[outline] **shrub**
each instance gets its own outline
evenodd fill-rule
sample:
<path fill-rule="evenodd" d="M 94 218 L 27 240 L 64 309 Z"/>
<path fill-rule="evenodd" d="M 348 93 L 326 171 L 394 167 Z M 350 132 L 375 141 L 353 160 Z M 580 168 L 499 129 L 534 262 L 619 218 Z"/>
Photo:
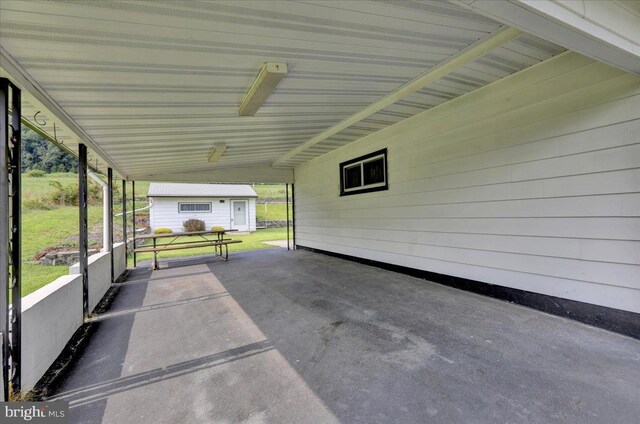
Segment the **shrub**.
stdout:
<path fill-rule="evenodd" d="M 44 171 L 36 169 L 34 169 L 25 173 L 25 175 L 29 177 L 40 178 L 44 177 L 46 174 Z"/>
<path fill-rule="evenodd" d="M 69 185 L 64 186 L 58 181 L 52 180 L 54 181 L 49 181 L 49 185 L 51 186 L 52 190 L 49 194 L 50 201 L 54 204 L 61 205 L 78 205 L 78 190 L 77 186 Z"/>
<path fill-rule="evenodd" d="M 210 230 L 213 231 L 223 231 L 225 230 L 224 227 L 220 226 L 215 226 Z"/>
<path fill-rule="evenodd" d="M 190 219 L 188 220 L 183 222 L 183 226 L 185 231 L 188 232 L 205 231 L 205 222 L 201 220 L 195 219 Z"/>
<path fill-rule="evenodd" d="M 49 194 L 49 199 L 50 203 L 63 206 L 68 205 L 77 206 L 79 197 L 78 184 L 74 183 L 72 184 L 62 185 L 59 181 L 53 180 L 48 183 L 52 187 L 52 191 Z M 90 180 L 89 181 L 87 197 L 89 204 L 102 204 L 102 189 L 98 184 Z"/>
<path fill-rule="evenodd" d="M 169 228 L 158 228 L 153 232 L 156 234 L 171 234 L 174 232 Z"/>

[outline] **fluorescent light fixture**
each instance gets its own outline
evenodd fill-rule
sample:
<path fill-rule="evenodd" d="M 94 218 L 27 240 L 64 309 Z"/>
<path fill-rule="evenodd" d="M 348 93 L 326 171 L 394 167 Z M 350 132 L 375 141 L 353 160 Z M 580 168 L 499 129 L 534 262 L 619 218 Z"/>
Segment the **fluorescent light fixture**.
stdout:
<path fill-rule="evenodd" d="M 222 144 L 215 144 L 212 150 L 211 151 L 208 161 L 210 163 L 218 161 L 226 151 L 226 145 L 221 143 Z"/>
<path fill-rule="evenodd" d="M 275 88 L 283 77 L 287 74 L 287 63 L 276 63 L 268 62 L 264 64 L 251 87 L 245 96 L 238 110 L 239 116 L 254 116 L 263 103 Z"/>

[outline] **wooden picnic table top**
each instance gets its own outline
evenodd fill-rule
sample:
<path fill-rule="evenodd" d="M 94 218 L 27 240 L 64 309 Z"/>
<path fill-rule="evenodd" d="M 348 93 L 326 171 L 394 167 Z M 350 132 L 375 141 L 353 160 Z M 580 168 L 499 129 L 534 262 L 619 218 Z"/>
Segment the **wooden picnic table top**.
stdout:
<path fill-rule="evenodd" d="M 236 240 L 226 239 L 221 241 L 212 240 L 207 242 L 201 241 L 191 245 L 185 245 L 181 244 L 175 245 L 170 244 L 168 245 L 160 245 L 156 247 L 145 246 L 135 249 L 135 253 L 160 252 L 164 251 L 179 250 L 194 248 L 213 246 L 218 246 L 228 244 L 242 243 L 242 240 Z"/>
<path fill-rule="evenodd" d="M 139 236 L 135 236 L 135 240 L 152 239 L 174 237 L 206 235 L 223 234 L 230 232 L 239 231 L 236 229 L 228 229 L 224 230 L 206 231 L 189 232 L 167 233 L 155 234 L 151 234 Z"/>

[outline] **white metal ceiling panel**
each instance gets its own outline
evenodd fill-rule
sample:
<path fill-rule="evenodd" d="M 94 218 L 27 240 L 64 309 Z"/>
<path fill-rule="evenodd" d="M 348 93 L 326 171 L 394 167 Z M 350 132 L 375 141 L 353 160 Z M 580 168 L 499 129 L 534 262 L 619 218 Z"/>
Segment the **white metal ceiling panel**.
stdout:
<path fill-rule="evenodd" d="M 287 1 L 251 1 L 233 2 L 199 1 L 151 2 L 21 1 L 3 0 L 0 4 L 0 45 L 127 176 L 137 178 L 231 166 L 270 165 L 275 159 L 499 28 L 500 24 L 456 6 L 441 2 Z M 563 49 L 526 34 L 384 110 L 347 129 L 283 164 L 291 167 L 558 54 Z M 263 62 L 286 62 L 290 71 L 254 117 L 238 117 L 237 108 Z M 227 150 L 217 163 L 208 163 L 209 153 L 215 143 L 226 143 Z M 40 106 L 25 106 L 25 117 L 33 121 Z M 79 138 L 62 133 L 69 149 L 74 150 Z M 45 130 L 51 134 L 51 116 Z"/>

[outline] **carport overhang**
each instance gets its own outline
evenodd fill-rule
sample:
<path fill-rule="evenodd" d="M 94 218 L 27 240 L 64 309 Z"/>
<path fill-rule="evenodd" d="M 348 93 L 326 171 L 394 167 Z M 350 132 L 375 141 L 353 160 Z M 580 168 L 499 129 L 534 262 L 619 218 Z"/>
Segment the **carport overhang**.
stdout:
<path fill-rule="evenodd" d="M 409 3 L 373 4 L 365 10 L 361 3 L 326 5 L 292 4 L 268 4 L 280 10 L 264 10 L 264 3 L 240 4 L 143 3 L 77 3 L 40 3 L 4 1 L 0 7 L 0 75 L 22 92 L 21 113 L 22 123 L 81 159 L 80 197 L 86 196 L 86 166 L 107 174 L 112 198 L 113 173 L 125 180 L 134 181 L 294 183 L 296 167 L 412 117 L 462 97 L 572 50 L 632 73 L 640 73 L 640 11 L 631 3 L 620 1 L 603 8 L 602 4 L 513 1 L 497 2 L 463 0 L 450 3 Z M 287 63 L 291 71 L 253 118 L 237 117 L 237 108 L 260 67 L 269 60 Z M 19 268 L 19 206 L 9 219 L 3 204 L 2 235 L 12 229 L 14 266 Z M 13 197 L 5 193 L 2 200 L 19 198 L 19 146 L 12 158 Z M 86 202 L 80 202 L 80 251 L 87 252 Z M 237 34 L 209 28 L 208 19 L 216 17 L 223 24 L 240 26 Z M 224 154 L 211 163 L 212 149 L 224 143 Z M 87 296 L 86 261 L 83 265 L 83 296 Z M 9 109 L 3 107 L 3 131 Z M 14 283 L 14 299 L 21 288 Z"/>
<path fill-rule="evenodd" d="M 52 84 L 47 64 L 31 63 L 28 55 L 21 64 L 22 53 L 17 47 L 28 44 L 31 36 L 19 29 L 3 37 L 7 42 L 0 46 L 1 72 L 23 90 L 23 123 L 75 154 L 80 143 L 89 147 L 88 165 L 105 173 L 110 166 L 122 179 L 185 182 L 192 181 L 293 183 L 295 167 L 395 123 L 425 109 L 432 108 L 519 71 L 487 60 L 487 55 L 522 35 L 516 28 L 560 46 L 542 61 L 565 49 L 571 49 L 631 72 L 640 73 L 639 14 L 627 3 L 614 3 L 608 8 L 594 7 L 583 2 L 569 6 L 548 1 L 536 2 L 518 1 L 510 2 L 464 1 L 453 2 L 456 13 L 466 10 L 483 23 L 495 22 L 495 28 L 452 54 L 439 55 L 444 58 L 372 102 L 362 103 L 382 92 L 378 89 L 351 95 L 339 96 L 326 82 L 314 81 L 317 87 L 304 83 L 309 90 L 330 93 L 325 106 L 317 102 L 318 96 L 305 96 L 298 106 L 306 112 L 294 120 L 257 114 L 252 132 L 263 128 L 266 133 L 254 139 L 246 127 L 252 118 L 223 118 L 207 123 L 191 114 L 192 104 L 165 105 L 178 118 L 187 116 L 191 119 L 174 119 L 170 117 L 155 121 L 145 119 L 158 108 L 139 108 L 140 114 L 126 109 L 127 114 L 95 114 L 105 125 L 95 125 L 84 118 L 78 107 L 67 107 L 70 98 L 95 98 L 97 104 L 108 89 L 117 86 L 115 82 L 105 81 L 107 89 L 93 88 L 87 89 L 69 82 Z M 466 81 L 472 89 L 462 90 L 457 85 L 439 101 L 416 102 L 412 95 L 421 95 L 420 90 L 430 90 L 458 71 L 469 76 L 469 69 L 493 75 L 484 82 Z M 39 18 L 23 4 L 8 3 L 2 17 L 11 25 L 13 16 L 32 21 L 30 26 L 36 26 Z M 216 141 L 224 141 L 230 147 L 220 163 L 206 164 L 206 152 Z M 97 15 L 77 14 L 69 24 L 107 19 L 110 11 L 99 10 Z M 101 40 L 82 40 L 83 48 L 98 52 L 102 47 Z M 121 90 L 105 96 L 100 110 L 120 104 L 109 100 Z M 297 104 L 282 109 L 274 102 L 275 115 L 287 116 Z M 376 67 L 378 79 L 390 79 L 393 72 L 385 75 L 385 66 Z M 344 74 L 339 67 L 326 74 L 329 79 Z M 382 60 L 374 53 L 363 54 L 372 63 Z M 379 120 L 377 112 L 395 115 L 393 119 Z M 171 94 L 158 87 L 151 97 Z M 190 131 L 190 123 L 202 125 L 203 131 Z M 57 50 L 64 40 L 51 42 L 50 47 Z M 78 105 L 97 106 L 80 99 Z M 243 89 L 234 94 L 239 98 L 244 94 Z M 111 74 L 116 80 L 123 81 L 115 72 Z M 66 61 L 62 54 L 58 59 L 63 65 Z M 60 25 L 72 18 L 65 16 Z M 207 129 L 218 132 L 207 135 Z M 314 108 L 321 112 L 314 117 Z M 613 23 L 623 22 L 614 29 Z"/>
<path fill-rule="evenodd" d="M 502 2 L 487 0 L 453 0 L 460 6 L 543 38 L 586 56 L 632 73 L 640 74 L 640 4 L 632 1 L 610 1 L 606 2 L 582 0 L 577 1 L 517 0 Z"/>

